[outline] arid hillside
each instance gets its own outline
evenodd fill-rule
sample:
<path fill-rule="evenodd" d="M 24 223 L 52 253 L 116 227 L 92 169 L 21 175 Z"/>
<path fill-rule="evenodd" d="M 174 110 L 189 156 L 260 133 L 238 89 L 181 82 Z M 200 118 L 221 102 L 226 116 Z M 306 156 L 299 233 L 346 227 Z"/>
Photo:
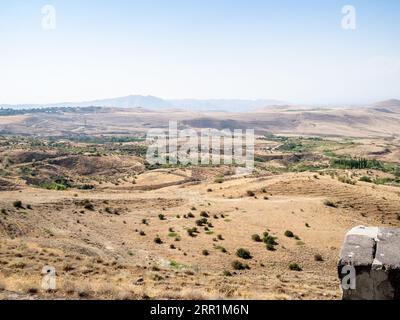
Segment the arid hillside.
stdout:
<path fill-rule="evenodd" d="M 257 136 L 255 148 L 255 172 L 246 176 L 236 176 L 234 167 L 226 165 L 201 166 L 185 165 L 149 166 L 145 159 L 146 143 L 139 134 L 130 135 L 90 136 L 57 139 L 38 136 L 1 136 L 0 143 L 0 297 L 8 299 L 214 299 L 218 298 L 271 299 L 340 299 L 336 267 L 341 244 L 347 231 L 357 225 L 400 226 L 400 200 L 399 140 L 395 137 L 374 138 L 277 136 L 269 134 Z M 53 266 L 57 273 L 57 291 L 47 291 L 41 287 L 43 266 Z"/>
<path fill-rule="evenodd" d="M 168 128 L 168 121 L 177 121 L 181 127 L 228 129 L 243 129 L 248 128 L 255 129 L 257 133 L 262 134 L 268 133 L 289 135 L 293 134 L 302 135 L 350 137 L 390 137 L 396 134 L 400 117 L 400 110 L 395 99 L 371 107 L 355 108 L 311 108 L 291 106 L 268 107 L 249 112 L 240 113 L 226 112 L 191 112 L 175 110 L 152 111 L 141 108 L 124 109 L 106 108 L 83 108 L 73 112 L 63 109 L 57 111 L 42 113 L 38 112 L 30 113 L 28 109 L 23 115 L 0 116 L 0 134 L 38 135 L 58 137 L 87 135 L 134 134 L 143 133 L 152 128 Z"/>

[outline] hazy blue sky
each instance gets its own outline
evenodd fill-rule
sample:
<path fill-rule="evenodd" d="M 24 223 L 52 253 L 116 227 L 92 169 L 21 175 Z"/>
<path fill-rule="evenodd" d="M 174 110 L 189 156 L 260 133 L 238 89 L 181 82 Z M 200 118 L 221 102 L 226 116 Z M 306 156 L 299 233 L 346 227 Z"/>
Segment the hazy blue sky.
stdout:
<path fill-rule="evenodd" d="M 312 1 L 200 0 L 194 1 L 158 0 L 127 1 L 117 0 L 28 0 L 0 0 L 0 103 L 28 103 L 87 100 L 133 94 L 154 95 L 166 98 L 268 98 L 300 103 L 363 103 L 390 98 L 400 98 L 400 0 L 350 0 L 344 1 L 328 0 Z M 357 9 L 357 24 L 355 30 L 345 30 L 341 27 L 342 7 L 349 4 Z M 49 4 L 56 8 L 56 30 L 42 29 L 42 7 Z"/>

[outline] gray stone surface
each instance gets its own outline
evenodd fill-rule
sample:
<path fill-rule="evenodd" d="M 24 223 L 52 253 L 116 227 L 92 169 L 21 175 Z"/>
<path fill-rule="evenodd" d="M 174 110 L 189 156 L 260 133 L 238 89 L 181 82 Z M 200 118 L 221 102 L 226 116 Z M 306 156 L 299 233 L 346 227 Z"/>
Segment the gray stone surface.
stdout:
<path fill-rule="evenodd" d="M 338 271 L 343 293 L 343 299 L 348 300 L 387 300 L 400 299 L 400 229 L 390 228 L 383 228 L 359 226 L 350 230 L 346 236 L 341 252 L 338 267 Z M 348 283 L 349 278 L 348 274 L 341 272 L 349 269 L 345 266 L 351 266 L 355 272 L 355 288 L 344 287 L 342 283 Z"/>
<path fill-rule="evenodd" d="M 341 256 L 340 257 L 343 264 L 351 264 L 355 266 L 368 266 L 372 265 L 374 258 L 375 247 L 375 243 L 374 239 L 364 235 L 356 235 L 350 234 L 346 236 L 346 240 L 342 248 Z"/>
<path fill-rule="evenodd" d="M 386 228 L 380 228 L 378 234 L 378 238 L 375 256 L 374 267 L 376 264 L 378 268 L 381 264 L 381 266 L 388 269 L 400 269 L 400 229 Z"/>

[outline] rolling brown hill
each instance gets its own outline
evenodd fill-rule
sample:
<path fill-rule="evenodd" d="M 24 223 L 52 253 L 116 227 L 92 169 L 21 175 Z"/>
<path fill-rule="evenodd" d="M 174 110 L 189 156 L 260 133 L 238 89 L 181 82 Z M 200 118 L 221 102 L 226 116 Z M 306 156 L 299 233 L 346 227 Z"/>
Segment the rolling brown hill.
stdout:
<path fill-rule="evenodd" d="M 0 132 L 10 134 L 56 136 L 76 136 L 84 134 L 92 135 L 111 134 L 133 134 L 139 132 L 145 133 L 151 128 L 168 128 L 168 121 L 177 121 L 181 127 L 228 129 L 254 129 L 259 133 L 291 134 L 325 136 L 372 137 L 389 137 L 397 134 L 400 117 L 399 107 L 395 99 L 390 102 L 381 103 L 371 108 L 361 108 L 335 109 L 321 108 L 297 109 L 293 106 L 274 108 L 267 108 L 262 111 L 241 113 L 216 112 L 210 113 L 172 111 L 168 112 L 142 112 L 135 110 L 104 109 L 100 112 L 88 113 L 56 113 L 34 114 L 0 117 Z"/>

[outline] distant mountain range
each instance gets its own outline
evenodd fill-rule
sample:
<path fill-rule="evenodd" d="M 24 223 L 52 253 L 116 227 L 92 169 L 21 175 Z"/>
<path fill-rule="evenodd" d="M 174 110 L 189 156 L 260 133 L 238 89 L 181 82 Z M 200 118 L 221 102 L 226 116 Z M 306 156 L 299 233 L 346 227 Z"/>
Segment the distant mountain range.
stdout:
<path fill-rule="evenodd" d="M 287 108 L 292 105 L 287 102 L 269 99 L 247 100 L 243 99 L 164 99 L 154 96 L 130 95 L 129 96 L 81 102 L 68 102 L 48 104 L 0 105 L 0 108 L 25 109 L 38 108 L 63 107 L 92 107 L 131 108 L 141 108 L 153 111 L 166 111 L 171 110 L 194 111 L 218 111 L 235 112 L 258 111 L 267 110 L 271 107 L 276 107 Z M 374 103 L 368 107 L 380 111 L 386 111 L 390 112 L 394 109 L 399 110 L 400 106 L 400 100 L 394 99 Z"/>
<path fill-rule="evenodd" d="M 388 107 L 400 107 L 400 100 L 394 99 L 389 99 L 391 100 L 387 100 L 375 103 L 373 106 L 374 107 L 379 107 L 383 108 Z"/>
<path fill-rule="evenodd" d="M 48 104 L 35 104 L 13 105 L 0 105 L 3 108 L 32 108 L 55 107 L 86 107 L 93 106 L 123 108 L 135 108 L 139 107 L 154 110 L 180 109 L 186 111 L 218 111 L 241 112 L 248 111 L 253 109 L 275 105 L 286 105 L 289 103 L 281 101 L 265 99 L 253 100 L 227 99 L 210 99 L 206 100 L 196 99 L 180 99 L 168 100 L 153 96 L 131 95 L 130 96 L 120 97 L 108 99 L 79 102 L 68 102 Z"/>

